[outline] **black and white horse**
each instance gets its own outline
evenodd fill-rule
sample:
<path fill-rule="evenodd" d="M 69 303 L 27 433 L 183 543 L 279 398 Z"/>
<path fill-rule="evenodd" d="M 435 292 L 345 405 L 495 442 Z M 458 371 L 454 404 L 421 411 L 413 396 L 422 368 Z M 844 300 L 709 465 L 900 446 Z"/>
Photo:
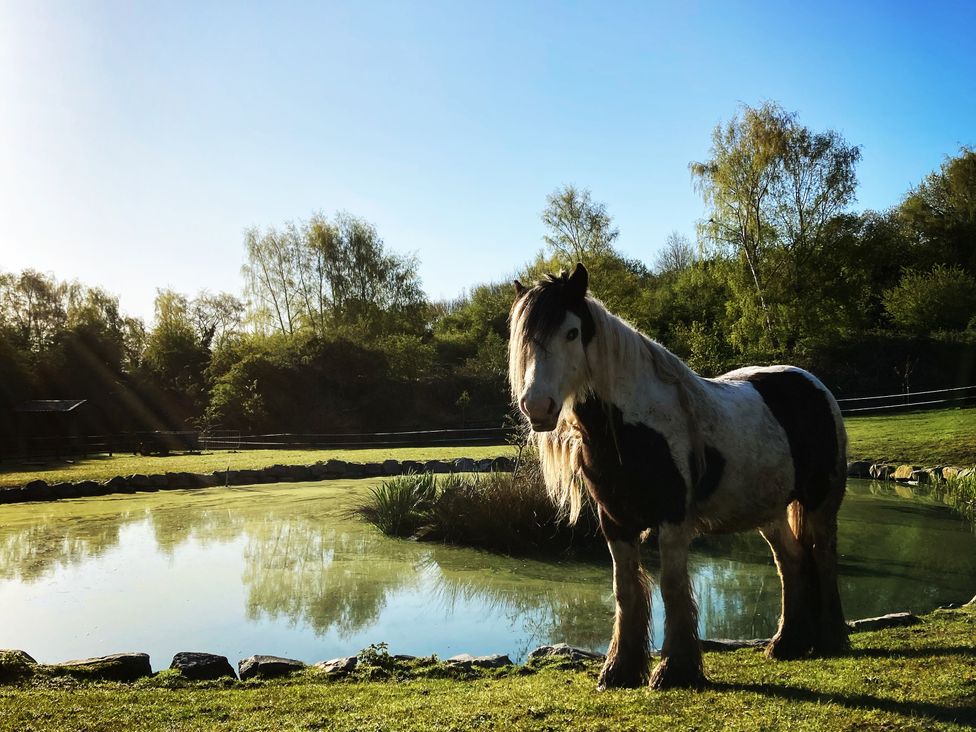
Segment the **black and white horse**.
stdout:
<path fill-rule="evenodd" d="M 779 659 L 842 653 L 847 647 L 847 631 L 838 590 L 836 542 L 837 514 L 845 491 L 846 435 L 838 405 L 827 389 L 809 372 L 790 366 L 746 367 L 710 380 L 698 376 L 673 354 L 614 315 L 587 293 L 588 271 L 579 263 L 571 275 L 550 276 L 529 289 L 518 283 L 510 317 L 510 377 L 513 399 L 531 425 L 548 491 L 574 521 L 589 493 L 612 556 L 616 613 L 613 635 L 600 678 L 601 687 L 634 687 L 650 680 L 651 687 L 696 686 L 705 683 L 698 632 L 698 615 L 687 567 L 689 544 L 695 535 L 758 529 L 772 550 L 782 583 L 781 618 L 766 655 Z M 665 607 L 665 630 L 661 661 L 649 675 L 650 581 L 641 566 L 638 541 L 646 530 L 657 530 L 661 561 L 660 587 Z"/>

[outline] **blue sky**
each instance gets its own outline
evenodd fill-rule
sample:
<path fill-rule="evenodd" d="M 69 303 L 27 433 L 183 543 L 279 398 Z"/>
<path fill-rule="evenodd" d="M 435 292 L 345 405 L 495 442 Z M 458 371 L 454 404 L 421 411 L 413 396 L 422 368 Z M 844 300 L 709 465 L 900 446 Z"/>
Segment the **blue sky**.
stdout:
<path fill-rule="evenodd" d="M 863 149 L 857 208 L 887 208 L 960 146 L 976 144 L 976 3 L 507 3 L 188 3 L 0 2 L 0 270 L 35 268 L 105 287 L 120 296 L 125 311 L 149 318 L 156 287 L 239 291 L 243 229 L 305 218 L 315 211 L 346 210 L 374 222 L 390 249 L 417 254 L 426 291 L 434 298 L 452 297 L 476 283 L 508 277 L 542 246 L 540 213 L 548 193 L 567 182 L 591 189 L 620 226 L 620 250 L 650 263 L 670 230 L 692 235 L 703 205 L 691 185 L 687 163 L 707 157 L 711 130 L 744 103 L 776 100 L 814 129 L 834 128 Z"/>

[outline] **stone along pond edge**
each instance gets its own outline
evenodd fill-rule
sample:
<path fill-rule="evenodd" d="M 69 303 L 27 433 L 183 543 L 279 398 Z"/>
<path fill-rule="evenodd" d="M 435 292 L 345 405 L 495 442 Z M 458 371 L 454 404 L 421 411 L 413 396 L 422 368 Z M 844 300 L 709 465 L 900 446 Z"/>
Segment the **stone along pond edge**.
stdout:
<path fill-rule="evenodd" d="M 239 661 L 236 670 L 224 655 L 186 651 L 175 654 L 167 672 L 171 675 L 192 681 L 222 680 L 229 683 L 278 678 L 301 672 L 310 673 L 324 680 L 426 677 L 439 677 L 463 680 L 495 675 L 525 675 L 544 667 L 577 669 L 587 664 L 601 663 L 605 657 L 601 654 L 560 643 L 538 647 L 529 653 L 525 664 L 517 665 L 505 654 L 477 656 L 462 654 L 446 659 L 389 654 L 385 644 L 372 645 L 354 656 L 341 657 L 313 664 L 272 655 L 252 655 Z M 133 682 L 155 675 L 147 653 L 122 653 L 50 664 L 37 663 L 25 650 L 0 650 L 0 685 L 20 684 L 34 680 L 65 678 L 81 681 Z M 852 632 L 865 632 L 916 625 L 923 622 L 918 616 L 904 612 L 848 622 Z M 749 648 L 760 651 L 768 644 L 768 639 L 748 640 L 702 640 L 702 649 L 706 652 L 726 652 Z M 966 606 L 976 606 L 975 596 Z"/>
<path fill-rule="evenodd" d="M 119 476 L 103 481 L 86 480 L 74 482 L 49 483 L 41 479 L 32 480 L 21 486 L 0 488 L 0 504 L 25 502 L 167 490 L 250 485 L 283 482 L 304 482 L 337 479 L 356 479 L 395 476 L 427 472 L 437 474 L 462 473 L 513 472 L 516 461 L 507 455 L 477 460 L 463 456 L 454 460 L 402 461 L 391 459 L 381 462 L 358 463 L 334 459 L 309 464 L 293 465 L 276 464 L 264 468 L 216 471 L 204 473 L 176 472 Z M 937 483 L 976 476 L 976 467 L 935 466 L 929 467 L 868 460 L 856 460 L 848 463 L 847 477 L 921 484 Z"/>

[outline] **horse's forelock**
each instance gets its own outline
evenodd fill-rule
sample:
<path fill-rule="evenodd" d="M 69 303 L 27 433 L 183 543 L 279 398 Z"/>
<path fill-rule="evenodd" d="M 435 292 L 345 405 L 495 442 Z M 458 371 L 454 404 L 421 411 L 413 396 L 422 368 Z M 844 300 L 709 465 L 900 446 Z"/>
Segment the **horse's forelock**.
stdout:
<path fill-rule="evenodd" d="M 548 275 L 521 296 L 516 302 L 515 306 L 519 312 L 518 320 L 513 319 L 512 326 L 519 330 L 513 332 L 523 348 L 534 342 L 543 343 L 549 340 L 557 331 L 570 311 L 575 314 L 582 320 L 581 339 L 584 346 L 593 338 L 595 328 L 594 321 L 584 298 L 574 297 L 570 292 L 568 276 L 564 273 L 560 275 Z"/>

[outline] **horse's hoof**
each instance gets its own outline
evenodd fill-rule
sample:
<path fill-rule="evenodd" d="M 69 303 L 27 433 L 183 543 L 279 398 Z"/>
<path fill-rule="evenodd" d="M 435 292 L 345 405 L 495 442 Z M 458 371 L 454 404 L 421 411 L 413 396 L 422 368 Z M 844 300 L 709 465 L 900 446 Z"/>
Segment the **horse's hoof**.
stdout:
<path fill-rule="evenodd" d="M 676 688 L 702 688 L 708 684 L 699 658 L 696 663 L 676 663 L 673 658 L 663 658 L 653 671 L 649 683 L 651 689 L 660 690 Z"/>
<path fill-rule="evenodd" d="M 770 659 L 783 661 L 790 660 L 796 660 L 807 656 L 812 647 L 812 643 L 801 639 L 795 636 L 787 636 L 777 635 L 771 641 L 764 651 L 765 656 Z"/>
<path fill-rule="evenodd" d="M 633 667 L 629 668 L 615 667 L 604 668 L 599 677 L 597 691 L 604 691 L 615 688 L 638 688 L 643 686 L 646 682 L 647 678 L 646 671 L 642 672 L 641 669 Z"/>

